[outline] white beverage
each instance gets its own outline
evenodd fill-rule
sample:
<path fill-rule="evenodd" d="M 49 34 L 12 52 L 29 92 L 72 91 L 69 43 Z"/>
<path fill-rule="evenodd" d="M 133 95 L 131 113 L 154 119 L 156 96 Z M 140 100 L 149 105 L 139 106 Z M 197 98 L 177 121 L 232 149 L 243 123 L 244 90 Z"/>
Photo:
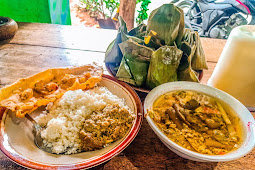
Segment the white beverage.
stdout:
<path fill-rule="evenodd" d="M 228 93 L 236 98 L 240 101 L 246 106 L 255 108 L 255 26 L 245 25 L 247 26 L 240 26 L 232 30 L 218 62 L 215 68 L 211 77 L 208 82 L 208 86 L 209 85 L 222 90 Z"/>

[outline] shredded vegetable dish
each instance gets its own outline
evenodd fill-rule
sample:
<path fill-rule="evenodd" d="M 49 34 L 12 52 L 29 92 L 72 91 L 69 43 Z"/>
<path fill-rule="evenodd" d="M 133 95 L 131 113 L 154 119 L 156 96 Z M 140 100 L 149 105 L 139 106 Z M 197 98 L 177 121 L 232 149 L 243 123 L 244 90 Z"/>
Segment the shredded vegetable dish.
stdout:
<path fill-rule="evenodd" d="M 185 148 L 199 153 L 213 155 L 222 155 L 238 148 L 242 139 L 242 133 L 239 118 L 229 111 L 226 111 L 220 101 L 206 95 L 192 91 L 176 91 L 174 92 L 170 92 L 160 96 L 153 104 L 153 108 L 149 110 L 149 115 L 157 125 L 161 131 L 163 131 L 166 136 L 174 142 Z"/>

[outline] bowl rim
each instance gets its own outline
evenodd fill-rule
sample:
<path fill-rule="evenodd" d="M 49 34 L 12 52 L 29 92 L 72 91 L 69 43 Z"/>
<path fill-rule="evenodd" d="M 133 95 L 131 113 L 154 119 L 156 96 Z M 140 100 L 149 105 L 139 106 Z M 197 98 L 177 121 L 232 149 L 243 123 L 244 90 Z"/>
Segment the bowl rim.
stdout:
<path fill-rule="evenodd" d="M 127 84 L 112 77 L 108 75 L 104 75 L 103 74 L 102 79 L 107 79 L 114 82 L 118 84 L 123 88 L 127 90 L 133 98 L 135 102 L 137 108 L 136 113 L 137 111 L 137 117 L 130 131 L 123 141 L 122 141 L 115 147 L 102 155 L 93 157 L 77 163 L 78 164 L 60 165 L 47 165 L 31 161 L 20 155 L 15 152 L 12 153 L 5 148 L 5 144 L 4 143 L 6 136 L 8 138 L 6 135 L 1 133 L 4 131 L 4 123 L 2 122 L 3 116 L 6 114 L 0 114 L 0 123 L 1 121 L 0 130 L 0 149 L 11 161 L 15 162 L 15 163 L 27 168 L 38 169 L 78 169 L 85 168 L 85 169 L 93 167 L 101 164 L 111 159 L 118 154 L 124 150 L 134 139 L 138 133 L 141 127 L 143 118 L 143 113 L 142 104 L 140 99 L 136 92 Z"/>
<path fill-rule="evenodd" d="M 236 99 L 230 95 L 218 89 L 205 85 L 197 83 L 191 82 L 180 81 L 178 82 L 172 82 L 163 84 L 155 88 L 149 93 L 145 99 L 144 104 L 144 114 L 148 123 L 153 130 L 159 138 L 165 141 L 168 145 L 182 153 L 190 157 L 203 160 L 203 161 L 218 162 L 228 161 L 240 158 L 247 154 L 254 148 L 255 144 L 255 121 L 253 117 L 246 107 L 240 102 Z M 190 90 L 200 92 L 211 96 L 223 101 L 220 97 L 224 96 L 227 100 L 223 100 L 228 106 L 230 101 L 234 102 L 235 106 L 229 106 L 236 112 L 238 106 L 241 109 L 237 110 L 243 113 L 238 112 L 237 115 L 240 119 L 242 121 L 242 125 L 244 133 L 244 139 L 240 147 L 232 152 L 230 152 L 224 155 L 208 155 L 195 152 L 187 149 L 179 145 L 172 141 L 162 132 L 148 115 L 147 110 L 151 104 L 161 95 L 165 93 L 173 91 L 177 91 L 178 90 Z M 240 114 L 246 114 L 248 122 L 243 120 L 240 116 L 243 116 Z M 151 97 L 155 99 L 151 103 L 148 103 Z M 240 148 L 245 149 L 241 152 L 234 152 L 242 149 Z M 210 92 L 207 90 L 211 90 Z"/>

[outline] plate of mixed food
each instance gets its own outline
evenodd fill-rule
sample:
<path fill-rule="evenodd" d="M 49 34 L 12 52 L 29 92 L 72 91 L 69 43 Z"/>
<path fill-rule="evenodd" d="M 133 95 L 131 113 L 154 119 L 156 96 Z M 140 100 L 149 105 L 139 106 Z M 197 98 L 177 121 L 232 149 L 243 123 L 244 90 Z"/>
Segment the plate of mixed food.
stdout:
<path fill-rule="evenodd" d="M 140 129 L 143 115 L 141 101 L 133 89 L 126 84 L 111 77 L 103 74 L 102 67 L 91 65 L 86 66 L 65 68 L 58 68 L 50 69 L 27 78 L 19 80 L 13 84 L 2 88 L 0 92 L 0 106 L 1 117 L 0 148 L 4 154 L 12 160 L 21 165 L 29 168 L 38 169 L 77 169 L 93 167 L 110 159 L 128 146 L 132 141 Z M 42 129 L 39 134 L 42 140 L 42 149 L 38 148 L 34 141 L 35 139 L 34 128 L 31 122 L 27 119 L 28 115 L 35 120 Z"/>
<path fill-rule="evenodd" d="M 150 92 L 146 98 L 144 104 L 144 109 L 147 121 L 163 143 L 174 152 L 183 157 L 189 159 L 202 162 L 210 161 L 215 162 L 228 161 L 240 158 L 250 152 L 253 148 L 255 144 L 254 137 L 255 134 L 254 127 L 255 122 L 253 117 L 246 107 L 233 97 L 226 93 L 217 89 L 201 84 L 190 82 L 175 82 L 163 84 L 157 87 Z"/>
<path fill-rule="evenodd" d="M 137 90 L 145 92 L 149 92 L 153 88 L 164 83 L 176 81 L 186 81 L 199 82 L 202 77 L 202 69 L 208 69 L 205 56 L 198 33 L 185 27 L 183 10 L 171 4 L 165 4 L 151 12 L 147 25 L 142 24 L 129 31 L 127 29 L 125 21 L 119 16 L 119 23 L 120 25 L 116 39 L 111 42 L 106 51 L 105 60 L 106 68 L 110 74 L 120 80 L 128 83 Z"/>

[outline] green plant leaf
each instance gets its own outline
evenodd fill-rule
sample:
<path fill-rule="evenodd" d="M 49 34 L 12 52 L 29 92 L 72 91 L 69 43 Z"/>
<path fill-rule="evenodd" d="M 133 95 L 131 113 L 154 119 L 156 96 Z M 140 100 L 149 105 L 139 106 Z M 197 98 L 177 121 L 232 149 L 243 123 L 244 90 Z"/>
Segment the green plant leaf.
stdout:
<path fill-rule="evenodd" d="M 147 13 L 148 9 L 148 5 L 152 2 L 149 0 L 137 0 L 137 3 L 143 2 L 142 3 L 140 7 L 140 10 L 136 10 L 138 11 L 138 17 L 136 19 L 136 23 L 140 24 L 145 20 L 148 18 L 148 14 Z"/>

